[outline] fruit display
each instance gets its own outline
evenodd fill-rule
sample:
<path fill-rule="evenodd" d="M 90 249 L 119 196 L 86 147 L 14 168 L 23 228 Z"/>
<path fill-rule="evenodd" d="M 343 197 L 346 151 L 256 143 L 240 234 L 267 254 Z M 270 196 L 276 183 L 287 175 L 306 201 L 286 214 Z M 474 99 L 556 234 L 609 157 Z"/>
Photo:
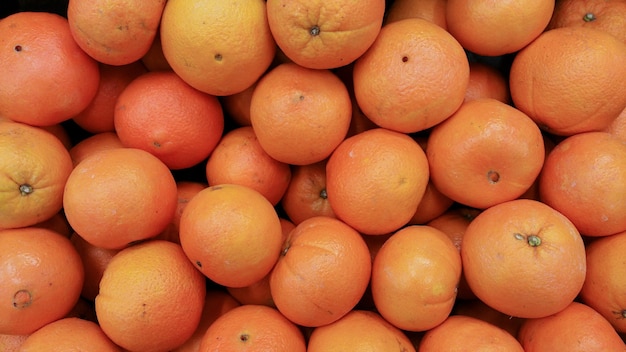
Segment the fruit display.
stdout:
<path fill-rule="evenodd" d="M 161 352 L 255 351 L 547 351 L 626 352 L 626 28 L 626 0 L 526 0 L 521 2 L 476 0 L 6 0 L 0 6 L 0 352 L 66 351 Z"/>

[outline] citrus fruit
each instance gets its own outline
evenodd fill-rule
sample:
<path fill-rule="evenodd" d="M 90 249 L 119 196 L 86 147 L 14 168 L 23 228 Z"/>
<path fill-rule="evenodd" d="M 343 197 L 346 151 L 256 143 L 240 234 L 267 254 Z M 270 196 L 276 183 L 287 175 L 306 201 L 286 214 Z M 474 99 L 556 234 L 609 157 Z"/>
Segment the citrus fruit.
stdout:
<path fill-rule="evenodd" d="M 544 31 L 550 20 L 554 9 L 554 0 L 531 0 L 523 3 L 507 1 L 494 2 L 487 0 L 448 0 L 446 6 L 446 21 L 448 31 L 470 52 L 484 56 L 498 56 L 516 52 L 525 47 Z"/>
<path fill-rule="evenodd" d="M 115 103 L 120 94 L 132 80 L 147 72 L 145 66 L 138 60 L 128 64 L 118 66 L 99 63 L 99 69 L 100 77 L 98 89 L 95 96 L 86 108 L 72 117 L 72 121 L 76 123 L 79 127 L 91 134 L 95 134 L 103 132 L 115 132 L 114 119 Z"/>
<path fill-rule="evenodd" d="M 270 156 L 279 161 L 295 165 L 311 164 L 326 159 L 345 137 L 349 128 L 352 114 L 352 105 L 347 88 L 337 76 L 328 70 L 306 68 L 293 63 L 286 63 L 275 67 L 261 78 L 257 84 L 250 101 L 250 121 L 261 146 Z"/>
<path fill-rule="evenodd" d="M 626 351 L 626 346 L 609 322 L 596 311 L 590 307 L 578 302 L 572 302 L 569 306 L 554 314 L 544 317 L 525 320 L 520 327 L 518 338 L 525 351 L 537 352 L 563 350 L 576 352 L 601 351 Z"/>
<path fill-rule="evenodd" d="M 267 13 L 269 26 L 272 34 L 284 55 L 297 64 L 304 67 L 316 69 L 332 69 L 350 64 L 364 53 L 373 43 L 380 31 L 384 15 L 386 2 L 382 0 L 348 1 L 340 1 L 268 0 L 267 5 Z"/>
<path fill-rule="evenodd" d="M 416 141 L 406 134 L 382 128 L 377 128 L 362 132 L 346 139 L 337 147 L 328 160 L 326 167 L 326 185 L 328 200 L 337 217 L 363 234 L 384 234 L 392 232 L 407 224 L 414 214 L 425 192 L 429 177 L 429 168 L 425 153 Z"/>
<path fill-rule="evenodd" d="M 212 95 L 224 96 L 242 92 L 256 82 L 265 72 L 272 62 L 276 51 L 276 45 L 269 28 L 266 9 L 266 2 L 261 0 L 230 1 L 214 0 L 168 0 L 161 19 L 160 37 L 163 54 L 171 67 L 183 80 L 196 89 Z"/>
<path fill-rule="evenodd" d="M 292 222 L 298 224 L 310 217 L 319 216 L 335 217 L 334 212 L 328 200 L 328 196 L 326 188 L 326 169 L 327 159 L 311 164 L 292 166 L 292 176 L 285 192 L 280 202 L 281 207 Z"/>
<path fill-rule="evenodd" d="M 253 128 L 249 126 L 243 126 L 229 131 L 220 140 L 208 158 L 206 165 L 206 178 L 210 185 L 229 183 L 234 184 L 240 184 L 256 190 L 264 196 L 274 205 L 278 204 L 288 187 L 291 177 L 290 165 L 279 161 L 267 154 L 260 144 Z"/>
<path fill-rule="evenodd" d="M 426 332 L 421 340 L 419 348 L 419 352 L 451 351 L 450 352 L 470 351 L 499 352 L 524 352 L 524 350 L 515 337 L 505 330 L 480 319 L 468 316 L 460 315 L 451 315 L 441 324 Z"/>
<path fill-rule="evenodd" d="M 84 278 L 84 269 L 79 255 L 68 238 L 47 229 L 36 228 L 0 229 L 0 295 L 2 304 L 0 306 L 0 334 L 28 335 L 47 324 L 62 318 L 70 312 L 79 299 Z"/>
<path fill-rule="evenodd" d="M 280 258 L 271 272 L 270 283 L 271 294 L 279 311 L 291 321 L 301 326 L 314 327 L 329 324 L 341 318 L 356 306 L 368 286 L 371 272 L 371 261 L 368 247 L 358 232 L 338 219 L 321 216 L 316 216 L 303 221 L 292 230 L 284 244 Z"/>
<path fill-rule="evenodd" d="M 97 323 L 75 317 L 68 317 L 49 323 L 28 336 L 21 346 L 19 351 L 26 352 L 63 351 L 75 351 L 86 350 L 106 352 L 122 352 L 122 348 L 113 343 L 102 330 Z"/>
<path fill-rule="evenodd" d="M 581 235 L 569 219 L 554 209 L 543 203 L 528 199 L 517 199 L 495 205 L 481 212 L 470 222 L 465 231 L 461 248 L 464 275 L 471 290 L 477 297 L 491 307 L 507 315 L 524 318 L 538 318 L 557 313 L 569 305 L 578 295 L 585 279 L 586 271 L 585 248 Z"/>
<path fill-rule="evenodd" d="M 427 20 L 419 18 L 409 18 L 385 25 L 368 51 L 357 59 L 354 65 L 354 91 L 357 103 L 364 115 L 378 126 L 406 133 L 410 133 L 425 130 L 443 121 L 459 108 L 463 101 L 469 78 L 469 64 L 464 50 L 455 38 L 442 28 Z"/>
<path fill-rule="evenodd" d="M 219 184 L 210 186 L 196 194 L 189 202 L 181 215 L 179 233 L 181 245 L 189 259 L 204 275 L 219 285 L 230 287 L 242 287 L 247 286 L 261 279 L 268 274 L 278 259 L 281 250 L 282 240 L 281 224 L 277 213 L 272 204 L 259 192 L 249 187 L 235 184 Z"/>
<path fill-rule="evenodd" d="M 164 163 L 150 153 L 140 149 L 128 148 L 114 148 L 97 152 L 80 162 L 72 171 L 66 183 L 63 198 L 64 211 L 68 221 L 74 230 L 88 242 L 95 246 L 110 249 L 120 249 L 132 243 L 156 236 L 168 226 L 175 214 L 177 203 L 177 190 L 173 175 Z"/>
<path fill-rule="evenodd" d="M 457 295 L 457 287 L 461 273 L 461 258 L 458 250 L 447 235 L 434 227 L 413 225 L 402 228 L 391 235 L 378 251 L 373 263 L 371 284 L 372 296 L 377 310 L 383 318 L 400 329 L 410 331 L 426 331 L 442 323 L 451 312 Z"/>
<path fill-rule="evenodd" d="M 547 29 L 551 29 L 569 26 L 577 26 L 590 27 L 605 31 L 615 36 L 626 44 L 626 33 L 624 29 L 626 25 L 626 2 L 622 0 L 594 1 L 595 0 L 558 0 L 556 2 L 553 14 Z"/>
<path fill-rule="evenodd" d="M 318 327 L 313 330 L 309 338 L 307 352 L 352 351 L 365 351 L 369 350 L 378 351 L 388 351 L 397 350 L 407 352 L 416 351 L 411 342 L 404 332 L 389 323 L 378 314 L 372 311 L 360 310 L 352 310 L 342 318 L 330 324 Z"/>
<path fill-rule="evenodd" d="M 540 200 L 562 213 L 570 219 L 581 233 L 587 236 L 604 236 L 626 231 L 626 205 L 623 201 L 626 194 L 626 141 L 605 132 L 585 132 L 568 137 L 554 147 L 547 157 L 539 181 L 539 192 Z"/>
<path fill-rule="evenodd" d="M 626 231 L 617 234 L 600 238 L 589 243 L 586 248 L 587 270 L 586 278 L 580 293 L 580 297 L 583 302 L 595 310 L 611 323 L 616 330 L 621 333 L 626 332 L 626 300 L 623 294 L 626 284 L 625 276 L 626 268 L 621 255 L 623 249 L 626 245 Z"/>
<path fill-rule="evenodd" d="M 100 290 L 95 300 L 96 315 L 100 326 L 107 336 L 114 342 L 125 349 L 133 351 L 169 351 L 181 345 L 192 336 L 200 321 L 206 294 L 205 278 L 190 262 L 179 245 L 168 241 L 158 240 L 150 240 L 123 249 L 109 261 L 100 283 Z"/>
<path fill-rule="evenodd" d="M 148 72 L 136 78 L 121 92 L 116 101 L 114 116 L 115 130 L 123 145 L 127 147 L 143 149 L 156 156 L 171 169 L 179 169 L 190 168 L 207 158 L 219 141 L 224 129 L 224 119 L 222 109 L 217 97 L 201 92 L 185 83 L 177 74 L 171 71 Z"/>
<path fill-rule="evenodd" d="M 38 126 L 53 125 L 70 119 L 86 108 L 97 93 L 99 82 L 98 64 L 79 47 L 72 36 L 68 22 L 63 16 L 47 12 L 24 12 L 16 12 L 0 21 L 0 74 L 2 81 L 0 88 L 0 115 L 15 121 Z"/>
<path fill-rule="evenodd" d="M 524 112 L 546 131 L 552 134 L 565 136 L 587 131 L 600 130 L 606 127 L 626 108 L 626 66 L 622 64 L 626 58 L 626 44 L 608 33 L 588 27 L 563 27 L 546 31 L 518 53 L 513 60 L 510 69 L 509 83 L 512 100 L 516 107 Z"/>
<path fill-rule="evenodd" d="M 487 208 L 498 203 L 518 198 L 531 186 L 541 171 L 545 157 L 543 138 L 540 129 L 527 115 L 511 106 L 491 98 L 466 101 L 450 118 L 433 128 L 429 136 L 426 151 L 430 169 L 430 180 L 440 192 L 457 202 L 474 208 Z"/>
<path fill-rule="evenodd" d="M 15 122 L 0 121 L 0 229 L 30 226 L 50 219 L 62 209 L 62 203 L 65 184 L 72 170 L 72 160 L 68 151 L 58 138 L 41 128 Z"/>
<path fill-rule="evenodd" d="M 135 0 L 99 0 L 95 1 L 87 0 L 70 0 L 67 7 L 67 17 L 72 35 L 77 44 L 88 54 L 99 62 L 112 65 L 124 65 L 140 60 L 148 51 L 157 33 L 166 0 L 162 0 L 146 2 Z"/>
<path fill-rule="evenodd" d="M 202 339 L 198 352 L 223 351 L 265 351 L 288 352 L 306 352 L 306 346 L 303 334 L 296 325 L 274 308 L 261 305 L 243 305 L 232 309 L 218 317 L 207 329 Z"/>

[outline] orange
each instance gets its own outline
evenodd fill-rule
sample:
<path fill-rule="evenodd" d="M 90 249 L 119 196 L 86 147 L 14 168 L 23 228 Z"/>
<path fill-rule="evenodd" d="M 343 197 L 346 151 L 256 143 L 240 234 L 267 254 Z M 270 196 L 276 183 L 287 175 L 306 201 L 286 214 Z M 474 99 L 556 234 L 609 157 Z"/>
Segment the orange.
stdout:
<path fill-rule="evenodd" d="M 151 240 L 123 249 L 110 260 L 101 280 L 99 293 L 95 300 L 96 315 L 101 328 L 111 340 L 125 349 L 135 351 L 169 351 L 181 345 L 192 336 L 199 323 L 204 305 L 206 292 L 204 276 L 191 264 L 180 246 L 169 241 Z"/>
<path fill-rule="evenodd" d="M 194 88 L 212 95 L 223 96 L 239 93 L 249 87 L 261 77 L 271 64 L 277 49 L 268 24 L 265 1 L 259 0 L 229 1 L 211 0 L 168 0 L 161 20 L 160 37 L 163 54 L 171 67 L 180 77 Z"/>
<path fill-rule="evenodd" d="M 524 318 L 514 317 L 507 315 L 494 309 L 478 299 L 473 299 L 469 300 L 457 301 L 453 310 L 453 314 L 468 316 L 482 320 L 501 328 L 508 332 L 513 336 L 517 336 L 521 323 L 525 320 Z"/>
<path fill-rule="evenodd" d="M 74 165 L 76 165 L 81 161 L 92 154 L 101 150 L 119 148 L 124 147 L 116 132 L 101 132 L 89 136 L 74 145 L 69 151 L 71 157 Z"/>
<path fill-rule="evenodd" d="M 177 190 L 175 180 L 169 169 L 161 161 L 151 154 L 140 149 L 126 148 L 117 148 L 100 151 L 83 160 L 74 168 L 67 181 L 63 198 L 64 210 L 68 221 L 73 229 L 88 242 L 94 246 L 111 249 L 120 249 L 134 242 L 144 240 L 155 236 L 165 229 L 174 217 L 177 205 Z"/>
<path fill-rule="evenodd" d="M 95 309 L 93 302 L 88 300 L 81 296 L 70 312 L 64 318 L 69 318 L 73 317 L 98 323 L 97 320 Z"/>
<path fill-rule="evenodd" d="M 454 201 L 439 191 L 429 179 L 423 196 L 419 204 L 415 213 L 408 224 L 415 225 L 425 224 L 427 222 L 437 217 L 442 214 L 454 204 Z M 413 137 L 424 151 L 426 150 L 428 139 L 428 133 L 425 134 L 417 135 Z"/>
<path fill-rule="evenodd" d="M 626 140 L 626 107 L 618 116 L 618 117 L 611 122 L 603 131 L 610 133 L 622 139 L 622 140 Z"/>
<path fill-rule="evenodd" d="M 599 313 L 588 306 L 578 302 L 573 302 L 564 309 L 552 315 L 542 318 L 528 319 L 521 325 L 518 339 L 526 352 L 544 352 L 561 350 L 574 352 L 607 351 L 626 352 L 626 346 L 609 322 L 605 319 Z"/>
<path fill-rule="evenodd" d="M 424 151 L 415 140 L 405 134 L 381 128 L 377 128 L 362 132 L 346 139 L 337 147 L 327 162 L 326 186 L 329 202 L 336 216 L 360 232 L 366 234 L 383 234 L 392 232 L 407 224 L 414 214 L 425 192 L 429 177 L 429 167 Z"/>
<path fill-rule="evenodd" d="M 73 122 L 86 131 L 92 134 L 104 132 L 111 132 L 115 130 L 114 121 L 114 113 L 116 101 L 119 96 L 130 82 L 141 75 L 147 72 L 145 67 L 139 60 L 128 64 L 119 66 L 99 64 L 100 77 L 98 90 L 95 96 L 87 107 L 72 118 Z"/>
<path fill-rule="evenodd" d="M 69 152 L 57 137 L 42 129 L 15 122 L 0 121 L 0 229 L 30 226 L 48 220 L 60 211 L 62 207 L 63 188 L 72 170 L 72 162 Z"/>
<path fill-rule="evenodd" d="M 373 300 L 377 310 L 383 318 L 400 329 L 410 331 L 425 331 L 433 328 L 443 322 L 451 312 L 457 295 L 457 287 L 461 274 L 461 258 L 458 250 L 447 235 L 434 227 L 414 225 L 396 231 L 380 248 L 373 262 L 371 285 Z"/>
<path fill-rule="evenodd" d="M 463 207 L 452 207 L 442 214 L 426 223 L 425 225 L 435 228 L 445 233 L 452 241 L 457 249 L 460 251 L 462 244 L 464 234 L 469 224 L 478 213 L 475 209 L 471 209 Z M 476 297 L 469 287 L 462 272 L 457 289 L 457 300 L 474 300 Z"/>
<path fill-rule="evenodd" d="M 242 304 L 258 304 L 270 306 L 275 308 L 275 306 L 271 292 L 270 283 L 271 271 L 267 275 L 260 280 L 250 285 L 243 287 L 227 287 L 226 289 L 229 294 Z M 282 233 L 282 238 L 283 242 L 287 239 L 289 234 L 296 226 L 295 224 L 290 221 L 283 218 L 280 218 Z"/>
<path fill-rule="evenodd" d="M 166 1 L 162 0 L 148 2 L 132 0 L 117 1 L 113 0 L 72 0 L 68 2 L 67 17 L 73 37 L 79 46 L 87 53 L 96 60 L 103 63 L 113 65 L 122 65 L 129 64 L 142 58 L 148 51 L 156 35 Z"/>
<path fill-rule="evenodd" d="M 453 116 L 433 128 L 428 139 L 426 151 L 430 168 L 430 180 L 440 192 L 457 202 L 475 208 L 486 208 L 499 203 L 517 198 L 530 188 L 541 170 L 545 156 L 543 139 L 540 129 L 527 115 L 511 106 L 491 98 L 466 101 Z"/>
<path fill-rule="evenodd" d="M 385 0 L 347 1 L 302 1 L 268 0 L 267 5 L 268 20 L 271 32 L 282 52 L 291 60 L 300 66 L 316 69 L 330 69 L 344 66 L 354 61 L 366 51 L 374 41 L 379 33 L 382 25 L 385 9 Z"/>
<path fill-rule="evenodd" d="M 146 150 L 156 156 L 171 169 L 180 169 L 189 168 L 205 160 L 218 143 L 224 129 L 223 111 L 217 97 L 199 91 L 185 83 L 177 74 L 171 71 L 148 72 L 134 80 L 122 91 L 116 101 L 114 116 L 115 130 L 123 144 L 128 147 Z"/>
<path fill-rule="evenodd" d="M 454 201 L 444 194 L 440 192 L 430 180 L 429 178 L 425 191 L 415 213 L 409 222 L 410 225 L 422 225 L 444 213 L 447 210 L 454 204 Z M 428 142 L 428 136 L 414 138 L 425 152 Z"/>
<path fill-rule="evenodd" d="M 319 216 L 336 217 L 329 202 L 326 187 L 326 166 L 328 158 L 323 160 L 315 163 L 304 165 L 298 165 L 292 166 L 292 176 L 287 188 L 281 200 L 280 205 L 291 221 L 296 225 L 310 217 Z"/>
<path fill-rule="evenodd" d="M 516 107 L 524 112 L 546 131 L 553 134 L 565 136 L 587 131 L 600 130 L 607 127 L 626 107 L 626 67 L 623 63 L 626 59 L 626 44 L 606 32 L 586 27 L 563 27 L 544 32 L 514 57 L 510 70 L 509 82 L 512 100 Z"/>
<path fill-rule="evenodd" d="M 111 341 L 98 325 L 94 322 L 74 317 L 69 318 L 64 318 L 48 324 L 30 335 L 23 343 L 20 348 L 21 352 L 67 351 L 76 351 L 85 350 L 107 352 L 122 352 L 122 349 Z"/>
<path fill-rule="evenodd" d="M 408 18 L 384 25 L 373 44 L 366 53 L 357 59 L 354 66 L 354 91 L 357 102 L 363 113 L 378 126 L 402 132 L 409 133 L 425 130 L 443 121 L 459 108 L 463 101 L 469 78 L 469 63 L 461 45 L 446 30 L 427 20 L 419 18 Z"/>
<path fill-rule="evenodd" d="M 425 333 L 420 343 L 419 352 L 449 351 L 450 352 L 470 351 L 499 352 L 524 352 L 523 348 L 513 335 L 502 329 L 485 321 L 473 317 L 460 315 L 452 315 L 446 319 L 443 323 Z"/>
<path fill-rule="evenodd" d="M 519 198 L 525 198 L 529 199 L 540 200 L 540 195 L 539 189 L 540 177 L 537 177 L 533 183 Z M 548 154 L 552 151 L 556 144 L 556 140 L 563 137 L 559 137 L 545 133 L 541 133 L 543 134 L 544 148 L 545 152 L 544 165 Z"/>
<path fill-rule="evenodd" d="M 176 182 L 178 200 L 176 212 L 172 221 L 161 234 L 160 234 L 155 238 L 168 240 L 180 244 L 179 232 L 180 230 L 180 221 L 183 212 L 190 200 L 197 194 L 208 186 L 206 183 L 197 181 L 188 181 L 182 180 Z"/>
<path fill-rule="evenodd" d="M 241 305 L 225 291 L 212 289 L 207 291 L 203 309 L 201 315 L 200 321 L 194 333 L 185 343 L 170 352 L 198 352 L 203 338 L 206 331 L 213 322 L 222 315 Z"/>
<path fill-rule="evenodd" d="M 447 0 L 395 0 L 390 5 L 387 10 L 386 16 L 384 22 L 386 24 L 407 18 L 419 17 L 430 21 L 447 30 L 446 13 Z"/>
<path fill-rule="evenodd" d="M 296 324 L 308 327 L 322 326 L 338 320 L 356 306 L 366 289 L 370 279 L 371 265 L 369 250 L 361 235 L 354 229 L 337 219 L 323 216 L 316 216 L 303 221 L 292 230 L 284 244 L 280 258 L 271 273 L 270 288 L 274 302 L 279 311 Z"/>
<path fill-rule="evenodd" d="M 161 40 L 160 31 L 157 31 L 154 39 L 149 49 L 140 60 L 143 65 L 145 66 L 148 71 L 168 71 L 172 69 L 164 55 L 162 48 Z"/>
<path fill-rule="evenodd" d="M 68 120 L 88 106 L 98 90 L 99 74 L 97 62 L 83 52 L 73 39 L 67 20 L 59 15 L 45 12 L 18 12 L 3 19 L 0 24 L 0 74 L 2 81 L 0 88 L 0 115 L 15 121 L 38 126 L 52 125 Z"/>
<path fill-rule="evenodd" d="M 536 0 L 530 0 L 523 3 L 508 1 L 495 2 L 488 0 L 447 0 L 446 17 L 448 31 L 470 52 L 484 56 L 498 56 L 511 53 L 515 53 L 530 43 L 543 32 L 550 20 L 554 9 L 554 1 Z"/>
<path fill-rule="evenodd" d="M 54 231 L 64 236 L 69 238 L 73 232 L 64 214 L 62 209 L 61 211 L 57 213 L 50 218 L 44 221 L 38 223 L 34 225 L 31 225 L 31 227 L 36 227 L 49 229 Z"/>
<path fill-rule="evenodd" d="M 260 79 L 252 95 L 250 103 L 250 122 L 263 149 L 272 157 L 287 164 L 300 165 L 310 164 L 326 159 L 345 137 L 349 128 L 352 114 L 352 105 L 348 91 L 341 79 L 330 71 L 306 68 L 293 63 L 285 63 L 274 68 Z"/>
<path fill-rule="evenodd" d="M 626 195 L 626 141 L 605 132 L 589 132 L 573 135 L 560 142 L 547 156 L 539 182 L 540 200 L 561 212 L 570 219 L 582 234 L 589 236 L 603 236 L 626 231 L 626 204 L 623 200 Z"/>
<path fill-rule="evenodd" d="M 442 193 L 429 181 L 427 184 L 424 194 L 413 216 L 408 224 L 415 225 L 423 224 L 437 217 L 443 213 L 453 205 L 454 201 Z"/>
<path fill-rule="evenodd" d="M 508 81 L 501 70 L 489 64 L 477 61 L 470 62 L 470 72 L 469 81 L 465 95 L 465 101 L 481 98 L 492 98 L 507 104 L 511 102 L 510 92 L 508 85 Z"/>
<path fill-rule="evenodd" d="M 411 342 L 404 332 L 392 325 L 375 312 L 362 310 L 352 310 L 342 318 L 330 324 L 318 327 L 313 330 L 309 339 L 307 352 L 353 351 L 402 351 L 406 352 L 415 351 L 415 349 Z"/>
<path fill-rule="evenodd" d="M 84 272 L 81 259 L 68 238 L 47 229 L 34 228 L 0 230 L 0 304 L 0 334 L 27 335 L 49 323 L 62 318 L 71 311 L 79 298 L 84 278 Z"/>
<path fill-rule="evenodd" d="M 106 249 L 92 245 L 74 232 L 70 237 L 70 240 L 81 258 L 85 273 L 83 285 L 81 293 L 81 297 L 93 302 L 99 291 L 99 285 L 103 275 L 103 273 L 110 261 L 119 251 L 118 249 Z"/>
<path fill-rule="evenodd" d="M 41 128 L 52 134 L 59 139 L 68 151 L 73 146 L 74 140 L 73 142 L 74 136 L 70 136 L 69 130 L 65 127 L 66 123 L 59 123 L 51 125 L 45 126 L 41 126 Z M 0 120 L 4 118 L 0 116 Z"/>
<path fill-rule="evenodd" d="M 570 26 L 576 26 L 589 27 L 605 31 L 615 36 L 626 44 L 626 33 L 624 29 L 626 25 L 626 1 L 620 0 L 592 1 L 594 0 L 557 0 L 555 6 L 553 15 L 547 29 L 551 29 Z"/>
<path fill-rule="evenodd" d="M 586 278 L 580 293 L 582 301 L 598 312 L 608 320 L 618 332 L 622 333 L 626 332 L 626 296 L 622 293 L 626 291 L 626 267 L 623 260 L 622 254 L 626 244 L 626 231 L 597 239 L 588 244 L 586 248 L 587 270 Z"/>
<path fill-rule="evenodd" d="M 220 101 L 224 110 L 226 117 L 233 121 L 238 126 L 251 126 L 250 117 L 250 104 L 253 92 L 256 88 L 257 82 L 256 82 L 241 92 L 221 97 L 220 96 Z"/>
<path fill-rule="evenodd" d="M 228 183 L 246 185 L 264 195 L 274 206 L 279 203 L 289 184 L 291 176 L 290 165 L 275 159 L 268 155 L 262 147 L 252 127 L 244 126 L 228 131 L 221 139 L 208 158 L 206 165 L 206 178 L 210 185 Z"/>
<path fill-rule="evenodd" d="M 304 337 L 298 326 L 289 320 L 274 308 L 261 305 L 243 305 L 228 311 L 216 319 L 206 331 L 202 339 L 198 352 L 225 351 L 265 351 L 288 352 L 305 352 L 306 348 Z"/>
<path fill-rule="evenodd" d="M 272 204 L 260 193 L 249 187 L 235 184 L 220 184 L 210 186 L 199 192 L 190 200 L 181 216 L 179 233 L 181 245 L 189 259 L 202 273 L 217 284 L 228 287 L 244 287 L 260 280 L 269 273 L 276 262 L 281 251 L 282 233 L 279 217 Z"/>
<path fill-rule="evenodd" d="M 461 248 L 464 275 L 473 293 L 481 300 L 491 307 L 507 315 L 524 318 L 536 318 L 551 315 L 563 309 L 576 298 L 583 284 L 586 272 L 585 249 L 583 241 L 579 233 L 572 223 L 562 214 L 545 204 L 534 200 L 518 199 L 495 205 L 478 214 L 466 228 Z"/>
<path fill-rule="evenodd" d="M 0 334 L 0 349 L 5 352 L 19 352 L 20 347 L 29 335 L 18 335 Z"/>

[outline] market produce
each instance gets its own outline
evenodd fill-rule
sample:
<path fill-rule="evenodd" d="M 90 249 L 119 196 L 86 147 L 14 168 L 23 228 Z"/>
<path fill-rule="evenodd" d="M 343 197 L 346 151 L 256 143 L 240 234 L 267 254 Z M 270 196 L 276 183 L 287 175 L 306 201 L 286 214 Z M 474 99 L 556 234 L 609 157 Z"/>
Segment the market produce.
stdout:
<path fill-rule="evenodd" d="M 262 351 L 545 351 L 626 352 L 626 103 L 626 0 L 528 0 L 520 2 L 481 0 L 5 0 L 0 7 L 0 352 L 47 351 L 51 349 L 150 352 Z"/>

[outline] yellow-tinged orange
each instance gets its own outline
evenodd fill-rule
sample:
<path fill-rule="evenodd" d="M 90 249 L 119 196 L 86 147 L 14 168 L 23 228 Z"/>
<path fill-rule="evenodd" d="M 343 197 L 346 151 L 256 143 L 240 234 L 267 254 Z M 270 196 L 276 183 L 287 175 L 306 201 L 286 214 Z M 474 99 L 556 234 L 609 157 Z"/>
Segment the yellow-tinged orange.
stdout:
<path fill-rule="evenodd" d="M 71 31 L 75 41 L 84 51 L 96 60 L 103 63 L 113 65 L 125 65 L 139 60 L 148 52 L 159 28 L 159 24 L 166 0 L 145 1 L 139 0 L 72 0 L 68 2 L 67 16 Z"/>
<path fill-rule="evenodd" d="M 69 152 L 57 137 L 40 128 L 16 122 L 0 121 L 0 229 L 30 226 L 50 219 L 62 209 L 64 186 L 72 170 L 72 162 Z"/>
<path fill-rule="evenodd" d="M 384 0 L 350 0 L 346 1 L 330 0 L 268 0 L 267 5 L 268 21 L 272 34 L 281 50 L 293 62 L 304 67 L 318 69 L 330 69 L 344 66 L 354 61 L 366 51 L 374 41 L 381 29 L 386 5 Z"/>
<path fill-rule="evenodd" d="M 168 0 L 161 20 L 160 37 L 163 53 L 171 68 L 185 81 L 198 90 L 217 96 L 224 96 L 242 92 L 256 82 L 272 63 L 276 50 L 276 45 L 269 28 L 265 0 L 246 0 L 242 1 L 226 0 Z"/>

